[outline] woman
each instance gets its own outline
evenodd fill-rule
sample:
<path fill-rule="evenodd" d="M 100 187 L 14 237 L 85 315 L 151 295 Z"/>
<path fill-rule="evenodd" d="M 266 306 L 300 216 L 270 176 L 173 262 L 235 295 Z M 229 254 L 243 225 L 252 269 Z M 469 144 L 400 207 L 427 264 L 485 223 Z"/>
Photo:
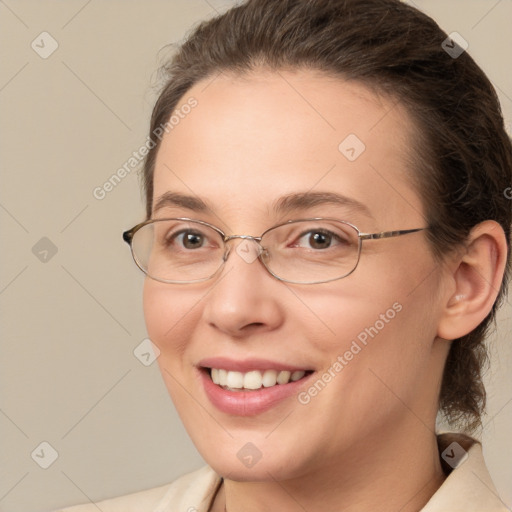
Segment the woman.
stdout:
<path fill-rule="evenodd" d="M 486 398 L 480 375 L 485 358 L 484 336 L 504 292 L 509 271 L 510 203 L 505 194 L 511 185 L 512 150 L 492 85 L 466 52 L 460 39 L 447 37 L 432 20 L 412 7 L 393 0 L 251 0 L 197 27 L 167 66 L 168 80 L 153 110 L 150 135 L 154 143 L 146 158 L 144 172 L 148 220 L 123 234 L 145 274 L 144 309 L 149 336 L 160 354 L 158 360 L 165 383 L 188 432 L 208 466 L 163 487 L 69 510 L 228 512 L 286 511 L 505 511 L 484 465 L 480 444 L 468 435 L 478 427 Z M 435 434 L 438 411 L 442 413 L 461 434 Z"/>

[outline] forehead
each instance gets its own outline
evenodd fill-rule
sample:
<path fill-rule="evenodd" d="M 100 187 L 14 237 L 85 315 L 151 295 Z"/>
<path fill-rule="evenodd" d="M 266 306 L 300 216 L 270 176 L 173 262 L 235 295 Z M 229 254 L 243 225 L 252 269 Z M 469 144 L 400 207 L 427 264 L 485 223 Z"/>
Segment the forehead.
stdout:
<path fill-rule="evenodd" d="M 410 185 L 408 159 L 412 131 L 406 113 L 396 101 L 376 94 L 362 84 L 342 80 L 311 71 L 275 71 L 262 70 L 243 76 L 237 76 L 226 73 L 200 81 L 184 95 L 175 109 L 172 128 L 163 138 L 157 157 L 155 168 L 154 201 L 168 191 L 197 196 L 207 200 L 213 208 L 242 212 L 249 206 L 264 216 L 269 216 L 270 206 L 282 196 L 307 191 L 339 193 L 365 204 L 378 216 L 391 199 L 398 205 L 396 215 L 414 214 L 411 202 L 421 209 L 418 198 Z M 193 109 L 184 107 L 192 101 L 196 104 Z"/>

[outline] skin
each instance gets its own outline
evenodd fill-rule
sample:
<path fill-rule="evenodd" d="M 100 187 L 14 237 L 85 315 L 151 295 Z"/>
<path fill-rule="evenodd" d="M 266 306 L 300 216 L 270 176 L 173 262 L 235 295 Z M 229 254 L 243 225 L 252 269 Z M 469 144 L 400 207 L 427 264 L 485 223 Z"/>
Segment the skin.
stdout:
<path fill-rule="evenodd" d="M 266 510 L 419 511 L 444 480 L 436 444 L 435 424 L 442 371 L 451 341 L 471 330 L 485 317 L 495 299 L 503 271 L 506 250 L 503 231 L 491 220 L 475 229 L 466 249 L 454 251 L 442 266 L 435 260 L 423 232 L 390 239 L 365 241 L 357 271 L 343 279 L 324 284 L 302 285 L 283 283 L 272 277 L 257 260 L 249 265 L 233 251 L 221 273 L 210 281 L 188 285 L 165 284 L 146 278 L 144 290 L 144 309 L 149 336 L 162 352 L 158 360 L 166 386 L 189 434 L 205 461 L 225 479 L 210 510 L 257 512 Z M 315 216 L 334 217 L 351 222 L 366 233 L 426 226 L 421 199 L 410 183 L 407 154 L 414 131 L 406 114 L 394 101 L 378 96 L 363 85 L 331 79 L 311 71 L 268 71 L 260 69 L 243 78 L 225 74 L 196 84 L 182 99 L 178 107 L 194 96 L 199 105 L 164 137 L 157 158 L 154 180 L 154 202 L 168 190 L 197 197 L 210 204 L 210 210 L 200 212 L 181 207 L 167 207 L 154 213 L 155 218 L 186 216 L 210 222 L 230 234 L 260 235 L 266 229 L 284 220 Z M 252 417 L 231 416 L 217 410 L 206 397 L 195 366 L 204 357 L 225 356 L 235 359 L 266 358 L 316 370 L 319 377 L 345 352 L 360 332 L 372 325 L 396 302 L 403 309 L 305 406 L 294 395 L 268 411 Z M 310 191 L 337 192 L 365 204 L 369 214 L 344 206 L 324 204 L 280 215 L 273 213 L 271 203 L 288 194 Z M 366 150 L 352 163 L 337 149 L 340 142 L 353 132 L 365 143 Z M 244 467 L 236 453 L 249 441 L 263 454 L 253 468 Z"/>

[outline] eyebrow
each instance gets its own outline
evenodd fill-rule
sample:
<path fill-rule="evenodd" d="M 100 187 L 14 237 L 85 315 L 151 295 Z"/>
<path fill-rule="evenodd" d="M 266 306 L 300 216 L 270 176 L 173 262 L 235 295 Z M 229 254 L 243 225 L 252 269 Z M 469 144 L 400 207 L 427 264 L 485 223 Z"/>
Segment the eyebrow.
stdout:
<path fill-rule="evenodd" d="M 199 212 L 204 212 L 212 209 L 207 203 L 200 198 L 183 194 L 172 192 L 166 192 L 158 198 L 153 207 L 153 213 L 166 207 L 179 207 Z"/>
<path fill-rule="evenodd" d="M 279 215 L 296 211 L 306 210 L 321 205 L 328 205 L 341 206 L 363 214 L 373 219 L 373 217 L 369 209 L 362 203 L 356 200 L 337 193 L 327 192 L 304 192 L 300 193 L 292 193 L 284 196 L 273 202 L 271 206 L 274 213 Z M 153 207 L 153 213 L 166 207 L 179 207 L 191 210 L 197 212 L 202 212 L 213 211 L 213 208 L 205 201 L 197 197 L 174 192 L 166 192 L 159 197 Z"/>
<path fill-rule="evenodd" d="M 302 193 L 293 193 L 282 197 L 273 203 L 272 208 L 274 212 L 281 214 L 299 210 L 304 210 L 321 205 L 326 205 L 341 206 L 365 215 L 368 217 L 373 218 L 371 213 L 367 206 L 356 200 L 337 193 L 327 192 L 306 192 Z"/>

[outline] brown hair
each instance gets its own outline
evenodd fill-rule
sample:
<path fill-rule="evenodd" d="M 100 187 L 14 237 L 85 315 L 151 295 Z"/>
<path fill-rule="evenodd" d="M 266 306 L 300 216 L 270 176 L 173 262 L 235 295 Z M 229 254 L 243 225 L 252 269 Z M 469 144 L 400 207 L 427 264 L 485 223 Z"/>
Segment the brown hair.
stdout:
<path fill-rule="evenodd" d="M 482 220 L 493 219 L 499 223 L 510 241 L 511 209 L 507 191 L 511 185 L 512 147 L 506 132 L 497 96 L 489 80 L 466 51 L 454 59 L 441 45 L 447 36 L 431 18 L 398 0 L 249 0 L 220 16 L 199 24 L 164 68 L 166 82 L 153 110 L 149 136 L 167 122 L 179 101 L 195 83 L 224 71 L 244 74 L 262 65 L 270 69 L 309 69 L 324 72 L 331 76 L 358 81 L 399 101 L 407 110 L 417 131 L 411 151 L 415 171 L 413 179 L 424 204 L 428 224 L 433 229 L 426 231 L 433 253 L 440 262 L 444 254 L 463 244 L 471 229 Z M 484 339 L 506 288 L 511 266 L 508 258 L 505 277 L 497 300 L 488 316 L 474 331 L 452 343 L 445 367 L 440 396 L 440 409 L 451 423 L 472 432 L 480 423 L 480 416 L 485 406 L 485 391 L 482 381 L 482 373 L 487 357 Z M 147 154 L 143 174 L 148 219 L 151 215 L 154 165 L 160 141 Z"/>

